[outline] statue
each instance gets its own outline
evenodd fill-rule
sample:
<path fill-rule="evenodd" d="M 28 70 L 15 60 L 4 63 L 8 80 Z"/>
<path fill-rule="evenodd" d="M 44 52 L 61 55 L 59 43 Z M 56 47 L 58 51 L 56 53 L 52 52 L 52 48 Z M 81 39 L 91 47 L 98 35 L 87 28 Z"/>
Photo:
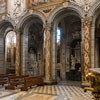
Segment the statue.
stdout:
<path fill-rule="evenodd" d="M 77 61 L 77 60 L 72 54 L 71 56 L 71 69 L 74 70 L 75 69 L 75 65 Z"/>

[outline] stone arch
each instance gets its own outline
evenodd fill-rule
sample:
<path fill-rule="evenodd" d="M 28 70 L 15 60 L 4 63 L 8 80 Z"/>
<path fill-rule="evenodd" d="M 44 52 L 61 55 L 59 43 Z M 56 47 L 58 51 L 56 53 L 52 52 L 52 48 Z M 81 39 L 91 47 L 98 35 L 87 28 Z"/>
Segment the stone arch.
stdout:
<path fill-rule="evenodd" d="M 91 66 L 94 67 L 98 67 L 99 65 L 98 61 L 100 60 L 98 54 L 99 56 L 98 52 L 99 53 L 98 49 L 99 50 L 98 44 L 99 46 L 99 42 L 97 41 L 99 41 L 98 37 L 96 33 L 99 33 L 97 32 L 99 28 L 98 26 L 100 26 L 100 17 L 99 19 L 100 13 L 100 1 L 99 0 L 97 1 L 96 2 L 93 6 L 92 9 L 91 8 L 88 14 L 88 17 L 91 17 L 92 15 L 93 20 L 92 18 L 92 23 L 91 36 L 91 62 L 92 62 Z"/>
<path fill-rule="evenodd" d="M 25 16 L 21 18 L 20 22 L 19 22 L 17 27 L 19 28 L 22 27 L 24 22 L 31 17 L 31 16 L 36 17 L 40 19 L 41 19 L 42 22 L 45 23 L 45 19 L 46 19 L 44 15 L 42 13 L 38 12 L 32 12 L 34 13 L 30 14 L 29 13 L 25 15 Z"/>
<path fill-rule="evenodd" d="M 45 18 L 44 20 L 42 16 L 42 19 L 41 17 L 34 14 L 30 14 L 32 15 L 27 15 L 27 17 L 24 17 L 22 21 L 21 19 L 21 23 L 20 21 L 18 28 L 21 28 L 22 33 L 21 36 L 22 39 L 21 42 L 22 40 L 21 45 L 22 49 L 21 50 L 22 54 L 21 55 L 21 62 L 22 66 L 21 64 L 22 68 L 22 74 L 26 74 L 25 70 L 28 69 L 30 63 L 32 65 L 30 61 L 28 59 L 29 54 L 30 56 L 29 52 L 29 48 L 34 45 L 28 46 L 29 41 L 28 43 L 28 39 L 30 38 L 28 38 L 30 34 L 29 35 L 30 31 L 34 33 L 33 31 L 35 31 L 36 34 L 37 31 L 36 30 L 38 29 L 39 36 L 40 35 L 44 32 L 41 31 L 40 33 L 41 28 L 42 29 L 44 22 L 45 24 Z M 31 42 L 34 44 L 33 42 L 35 41 Z M 31 31 L 30 29 L 31 26 Z"/>
<path fill-rule="evenodd" d="M 79 18 L 81 22 L 81 18 L 85 16 L 83 15 L 85 15 L 83 10 L 75 6 L 71 5 L 70 4 L 67 8 L 61 7 L 57 8 L 50 17 L 48 21 L 48 23 L 53 23 L 53 28 L 52 32 L 53 30 L 52 35 L 52 58 L 53 56 L 52 60 L 53 58 L 52 63 L 52 70 L 53 68 L 52 72 L 52 76 L 55 81 L 56 79 L 56 70 L 55 72 L 56 68 L 56 61 L 55 63 L 56 59 L 56 51 L 55 53 L 56 49 L 56 43 L 55 45 L 56 39 L 56 37 L 55 39 L 56 35 L 56 29 L 58 25 L 59 21 L 62 21 L 60 20 L 64 18 L 64 17 L 72 15 L 73 17 L 73 15 Z"/>
<path fill-rule="evenodd" d="M 5 36 L 8 31 L 13 30 L 14 26 L 14 23 L 10 22 L 12 21 L 6 20 L 1 20 L 0 23 L 0 36 L 3 36 L 1 37 Z"/>
<path fill-rule="evenodd" d="M 15 21 L 8 17 L 5 19 L 0 19 L 0 23 L 7 22 L 11 23 L 13 27 L 14 27 L 16 23 L 14 22 Z"/>
<path fill-rule="evenodd" d="M 89 11 L 87 15 L 88 17 L 95 16 L 95 19 L 97 15 L 95 15 L 97 11 L 98 14 L 97 10 L 100 8 L 100 1 L 99 0 L 95 2 L 95 3 Z"/>
<path fill-rule="evenodd" d="M 0 51 L 1 49 L 0 58 L 1 58 L 0 65 L 0 69 L 1 67 L 0 73 L 6 73 L 6 69 L 5 58 L 5 39 L 6 35 L 8 32 L 13 30 L 14 26 L 14 22 L 10 20 L 6 19 L 2 20 L 0 20 Z"/>
<path fill-rule="evenodd" d="M 54 22 L 53 21 L 54 19 L 58 14 L 66 9 L 70 9 L 74 11 L 79 14 L 80 17 L 84 17 L 85 14 L 83 10 L 77 6 L 75 5 L 68 5 L 68 7 L 66 7 L 66 8 L 62 6 L 57 8 L 54 10 L 53 11 L 50 17 L 49 18 L 48 23 Z"/>

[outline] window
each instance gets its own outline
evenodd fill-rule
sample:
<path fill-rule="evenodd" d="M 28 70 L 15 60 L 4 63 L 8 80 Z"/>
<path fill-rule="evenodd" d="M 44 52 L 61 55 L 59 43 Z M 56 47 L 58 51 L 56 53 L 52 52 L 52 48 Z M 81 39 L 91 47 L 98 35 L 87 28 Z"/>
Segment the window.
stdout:
<path fill-rule="evenodd" d="M 57 45 L 57 63 L 60 63 L 60 45 L 61 33 L 59 28 L 57 28 L 57 33 L 56 37 L 57 41 L 56 39 Z"/>
<path fill-rule="evenodd" d="M 60 43 L 60 37 L 61 33 L 59 28 L 57 28 L 57 43 Z"/>

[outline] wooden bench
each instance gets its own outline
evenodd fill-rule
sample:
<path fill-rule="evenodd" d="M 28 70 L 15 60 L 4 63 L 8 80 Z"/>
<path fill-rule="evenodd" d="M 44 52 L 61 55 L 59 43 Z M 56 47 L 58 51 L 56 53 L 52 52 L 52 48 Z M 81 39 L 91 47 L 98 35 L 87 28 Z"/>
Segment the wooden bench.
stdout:
<path fill-rule="evenodd" d="M 0 85 L 8 84 L 8 76 L 14 76 L 12 75 L 0 74 Z"/>
<path fill-rule="evenodd" d="M 0 74 L 0 85 L 8 84 L 7 83 L 6 77 L 8 77 L 4 74 Z"/>
<path fill-rule="evenodd" d="M 28 75 L 25 75 L 21 76 L 9 76 L 8 79 L 8 86 L 5 87 L 5 89 L 12 89 L 21 88 L 24 84 L 24 77 L 28 77 Z M 21 86 L 21 87 L 20 88 L 20 86 Z"/>
<path fill-rule="evenodd" d="M 42 76 L 37 76 L 39 77 L 24 77 L 24 86 L 20 89 L 23 91 L 27 91 L 29 87 L 30 89 L 32 86 L 39 85 L 37 86 L 43 85 L 43 80 Z"/>

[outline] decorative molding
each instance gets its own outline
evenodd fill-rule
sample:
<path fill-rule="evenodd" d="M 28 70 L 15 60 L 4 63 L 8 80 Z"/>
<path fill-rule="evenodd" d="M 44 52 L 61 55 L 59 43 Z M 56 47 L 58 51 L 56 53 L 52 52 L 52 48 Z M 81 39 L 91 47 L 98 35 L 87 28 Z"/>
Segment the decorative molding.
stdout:
<path fill-rule="evenodd" d="M 74 3 L 84 9 L 85 12 L 87 13 L 90 9 L 95 3 L 97 0 L 70 0 L 70 2 Z"/>
<path fill-rule="evenodd" d="M 55 0 L 57 1 L 46 2 L 48 3 L 39 4 L 36 6 L 31 7 L 31 9 L 37 9 L 46 8 L 51 6 L 58 5 L 64 3 L 64 0 Z"/>

